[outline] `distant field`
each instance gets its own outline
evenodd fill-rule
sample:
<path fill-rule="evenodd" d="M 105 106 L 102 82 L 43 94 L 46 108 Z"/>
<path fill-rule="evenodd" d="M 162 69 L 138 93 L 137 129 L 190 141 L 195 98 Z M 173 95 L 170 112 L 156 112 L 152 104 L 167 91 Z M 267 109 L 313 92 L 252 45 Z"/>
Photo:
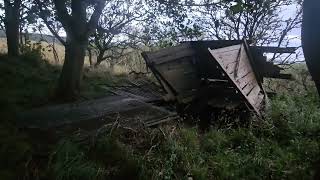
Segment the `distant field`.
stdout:
<path fill-rule="evenodd" d="M 132 71 L 139 72 L 145 72 L 146 70 L 145 62 L 141 56 L 141 52 L 139 51 L 133 51 L 133 52 L 129 54 L 118 59 L 114 59 L 115 65 L 113 68 L 114 73 L 119 74 L 128 73 Z M 55 64 L 62 65 L 64 60 L 64 46 L 56 42 L 54 46 L 58 56 L 58 62 L 54 57 L 53 48 L 52 44 L 50 44 L 46 42 L 41 42 L 41 45 L 43 49 L 43 54 L 46 60 L 47 59 L 51 64 Z M 6 38 L 0 38 L 0 53 L 6 53 L 7 51 Z M 104 61 L 98 66 L 101 68 L 110 68 L 110 64 L 108 61 Z M 89 66 L 89 58 L 87 55 L 85 58 L 85 66 Z M 96 57 L 95 52 L 92 52 L 93 57 L 92 55 L 93 65 L 96 61 Z M 34 43 L 37 41 L 31 41 Z"/>
<path fill-rule="evenodd" d="M 45 42 L 42 42 L 41 45 L 44 49 L 43 50 L 43 54 L 46 59 L 51 63 L 56 64 L 54 57 L 54 55 L 52 49 L 52 44 L 49 44 Z M 60 61 L 59 63 L 62 63 L 64 58 L 64 47 L 62 45 L 56 44 L 55 47 L 56 50 Z M 6 38 L 0 38 L 0 53 L 7 53 L 7 49 Z M 35 43 L 34 40 L 33 42 Z"/>

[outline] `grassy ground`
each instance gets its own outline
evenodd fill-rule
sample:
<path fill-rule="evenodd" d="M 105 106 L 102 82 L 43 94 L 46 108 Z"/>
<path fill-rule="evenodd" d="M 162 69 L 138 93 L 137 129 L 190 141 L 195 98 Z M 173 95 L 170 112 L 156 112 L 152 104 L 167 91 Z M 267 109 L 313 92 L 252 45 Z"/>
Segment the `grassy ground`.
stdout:
<path fill-rule="evenodd" d="M 181 124 L 168 125 L 154 129 L 141 129 L 137 131 L 118 129 L 91 140 L 77 141 L 78 136 L 61 142 L 52 155 L 52 161 L 49 167 L 58 179 L 71 179 L 75 178 L 96 179 L 103 179 L 107 177 L 111 179 L 186 179 L 190 176 L 194 179 L 312 179 L 319 158 L 320 115 L 318 104 L 319 100 L 313 93 L 305 96 L 280 95 L 273 99 L 265 120 L 253 119 L 249 127 L 225 128 L 217 129 L 213 128 L 207 132 L 201 134 L 196 127 L 186 127 Z"/>
<path fill-rule="evenodd" d="M 0 59 L 0 91 L 1 95 L 0 150 L 0 179 L 186 179 L 190 177 L 194 179 L 311 179 L 318 163 L 320 151 L 320 118 L 319 99 L 316 95 L 314 88 L 308 84 L 304 87 L 301 83 L 302 79 L 297 76 L 295 81 L 290 83 L 278 82 L 282 85 L 287 84 L 289 88 L 284 88 L 276 97 L 272 98 L 264 120 L 252 118 L 248 127 L 227 125 L 220 121 L 218 125 L 205 132 L 199 131 L 197 127 L 178 123 L 169 124 L 153 129 L 132 129 L 124 127 L 114 126 L 106 127 L 94 135 L 79 131 L 72 136 L 64 139 L 56 144 L 39 144 L 16 128 L 13 122 L 15 112 L 52 103 L 50 99 L 61 68 L 40 59 L 39 54 L 30 53 L 16 59 L 9 59 L 2 55 Z M 94 70 L 86 69 L 84 74 L 83 93 L 84 98 L 94 98 L 105 95 L 106 92 L 99 88 L 99 84 L 121 83 L 125 77 L 121 76 L 116 78 L 108 71 L 102 69 Z M 299 91 L 290 91 L 290 87 L 296 89 L 303 86 Z"/>
<path fill-rule="evenodd" d="M 42 167 L 39 173 L 38 166 L 47 167 L 47 155 L 49 151 L 41 152 L 41 161 L 45 155 L 45 163 L 41 162 L 37 162 L 39 160 L 38 153 L 39 155 L 37 144 L 24 133 L 17 129 L 15 125 L 15 117 L 18 112 L 34 108 L 55 104 L 54 98 L 54 92 L 61 68 L 61 65 L 53 64 L 42 58 L 42 52 L 34 49 L 28 49 L 20 58 L 9 58 L 5 55 L 0 55 L 0 133 L 0 161 L 2 162 L 0 166 L 0 179 L 21 179 L 19 178 L 31 179 L 35 176 L 39 176 L 47 173 Z M 107 96 L 109 94 L 104 89 L 100 88 L 100 84 L 121 84 L 124 78 L 124 75 L 111 75 L 111 71 L 104 69 L 92 69 L 86 68 L 83 75 L 82 92 L 79 101 Z"/>

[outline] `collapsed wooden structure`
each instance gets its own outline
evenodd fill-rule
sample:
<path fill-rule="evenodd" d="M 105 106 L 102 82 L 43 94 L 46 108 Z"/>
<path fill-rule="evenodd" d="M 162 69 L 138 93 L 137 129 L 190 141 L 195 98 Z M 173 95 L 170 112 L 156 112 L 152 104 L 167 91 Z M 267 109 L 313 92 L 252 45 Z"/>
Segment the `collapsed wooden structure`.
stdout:
<path fill-rule="evenodd" d="M 247 107 L 258 115 L 261 115 L 265 105 L 266 93 L 263 88 L 262 83 L 264 77 L 273 78 L 290 79 L 290 75 L 281 73 L 282 68 L 268 61 L 264 54 L 265 52 L 280 53 L 294 53 L 295 48 L 262 47 L 250 46 L 245 40 L 241 41 L 236 40 L 224 41 L 198 41 L 184 42 L 177 46 L 167 48 L 152 52 L 143 52 L 142 55 L 146 62 L 147 66 L 152 72 L 166 93 L 165 100 L 172 101 L 197 109 L 209 106 L 216 108 L 222 108 L 231 109 L 239 107 Z"/>
<path fill-rule="evenodd" d="M 37 108 L 29 111 L 18 113 L 17 118 L 17 123 L 20 128 L 25 129 L 29 132 L 45 132 L 44 138 L 57 137 L 76 130 L 96 131 L 106 124 L 122 124 L 127 127 L 154 126 L 172 120 L 180 119 L 175 110 L 179 113 L 188 113 L 192 110 L 191 115 L 195 115 L 200 119 L 209 119 L 207 115 L 211 116 L 211 110 L 220 110 L 225 109 L 238 110 L 242 113 L 243 108 L 251 110 L 260 115 L 264 108 L 266 94 L 262 85 L 264 77 L 290 79 L 290 75 L 281 73 L 281 68 L 268 61 L 264 56 L 264 52 L 294 53 L 295 48 L 282 48 L 249 46 L 246 41 L 195 41 L 193 42 L 184 42 L 177 46 L 163 49 L 153 52 L 146 52 L 142 54 L 147 64 L 162 87 L 161 89 L 155 84 L 145 79 L 128 80 L 128 82 L 118 86 L 104 85 L 100 87 L 110 93 L 108 97 L 76 103 Z M 176 109 L 172 108 L 172 103 L 167 103 L 162 100 L 164 99 L 177 105 Z"/>

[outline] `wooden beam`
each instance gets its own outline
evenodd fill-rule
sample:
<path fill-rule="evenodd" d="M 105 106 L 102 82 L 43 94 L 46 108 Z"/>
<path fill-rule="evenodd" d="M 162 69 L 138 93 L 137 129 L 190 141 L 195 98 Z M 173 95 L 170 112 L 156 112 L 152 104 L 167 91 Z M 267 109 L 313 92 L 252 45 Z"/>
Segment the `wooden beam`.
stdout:
<path fill-rule="evenodd" d="M 279 47 L 263 46 L 252 46 L 250 47 L 255 49 L 254 50 L 266 53 L 295 53 L 295 51 L 299 48 L 295 47 Z"/>
<path fill-rule="evenodd" d="M 283 79 L 292 80 L 292 75 L 290 74 L 284 74 L 278 73 L 280 74 L 265 74 L 264 77 L 268 78 L 272 78 Z"/>

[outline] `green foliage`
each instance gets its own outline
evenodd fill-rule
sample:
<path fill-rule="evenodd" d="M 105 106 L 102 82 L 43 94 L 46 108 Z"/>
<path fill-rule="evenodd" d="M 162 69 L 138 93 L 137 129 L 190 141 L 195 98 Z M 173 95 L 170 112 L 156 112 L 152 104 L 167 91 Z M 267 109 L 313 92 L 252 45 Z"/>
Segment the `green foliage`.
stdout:
<path fill-rule="evenodd" d="M 108 135 L 103 137 L 91 144 L 82 144 L 72 139 L 62 140 L 58 145 L 56 149 L 52 154 L 49 166 L 49 171 L 52 172 L 51 176 L 57 179 L 106 179 L 107 176 L 110 179 L 137 179 L 140 168 L 138 159 L 133 156 L 127 149 L 127 147 L 119 142 L 119 140 L 112 135 Z"/>
<path fill-rule="evenodd" d="M 20 50 L 22 53 L 22 60 L 23 58 L 25 62 L 26 61 L 33 63 L 33 65 L 39 65 L 41 62 L 38 61 L 43 61 L 43 58 L 45 49 L 41 44 L 41 42 L 34 43 L 28 40 L 26 44 L 21 44 L 20 46 Z"/>
<path fill-rule="evenodd" d="M 1 105 L 10 104 L 19 108 L 29 108 L 43 104 L 48 102 L 48 98 L 53 89 L 54 84 L 59 72 L 59 68 L 53 66 L 49 64 L 43 59 L 35 59 L 33 58 L 39 55 L 34 55 L 31 51 L 30 53 L 24 54 L 20 57 L 16 59 L 7 57 L 2 55 L 0 58 L 0 73 L 1 77 L 0 82 L 1 86 L 0 87 L 1 98 L 0 99 Z"/>
<path fill-rule="evenodd" d="M 57 177 L 55 178 L 61 180 L 70 179 L 97 179 L 103 172 L 100 167 L 93 163 L 88 161 L 85 152 L 76 144 L 72 142 L 68 141 L 62 141 L 57 147 L 56 151 L 54 151 L 53 156 L 54 160 L 51 162 L 50 166 L 52 170 L 52 176 Z"/>

